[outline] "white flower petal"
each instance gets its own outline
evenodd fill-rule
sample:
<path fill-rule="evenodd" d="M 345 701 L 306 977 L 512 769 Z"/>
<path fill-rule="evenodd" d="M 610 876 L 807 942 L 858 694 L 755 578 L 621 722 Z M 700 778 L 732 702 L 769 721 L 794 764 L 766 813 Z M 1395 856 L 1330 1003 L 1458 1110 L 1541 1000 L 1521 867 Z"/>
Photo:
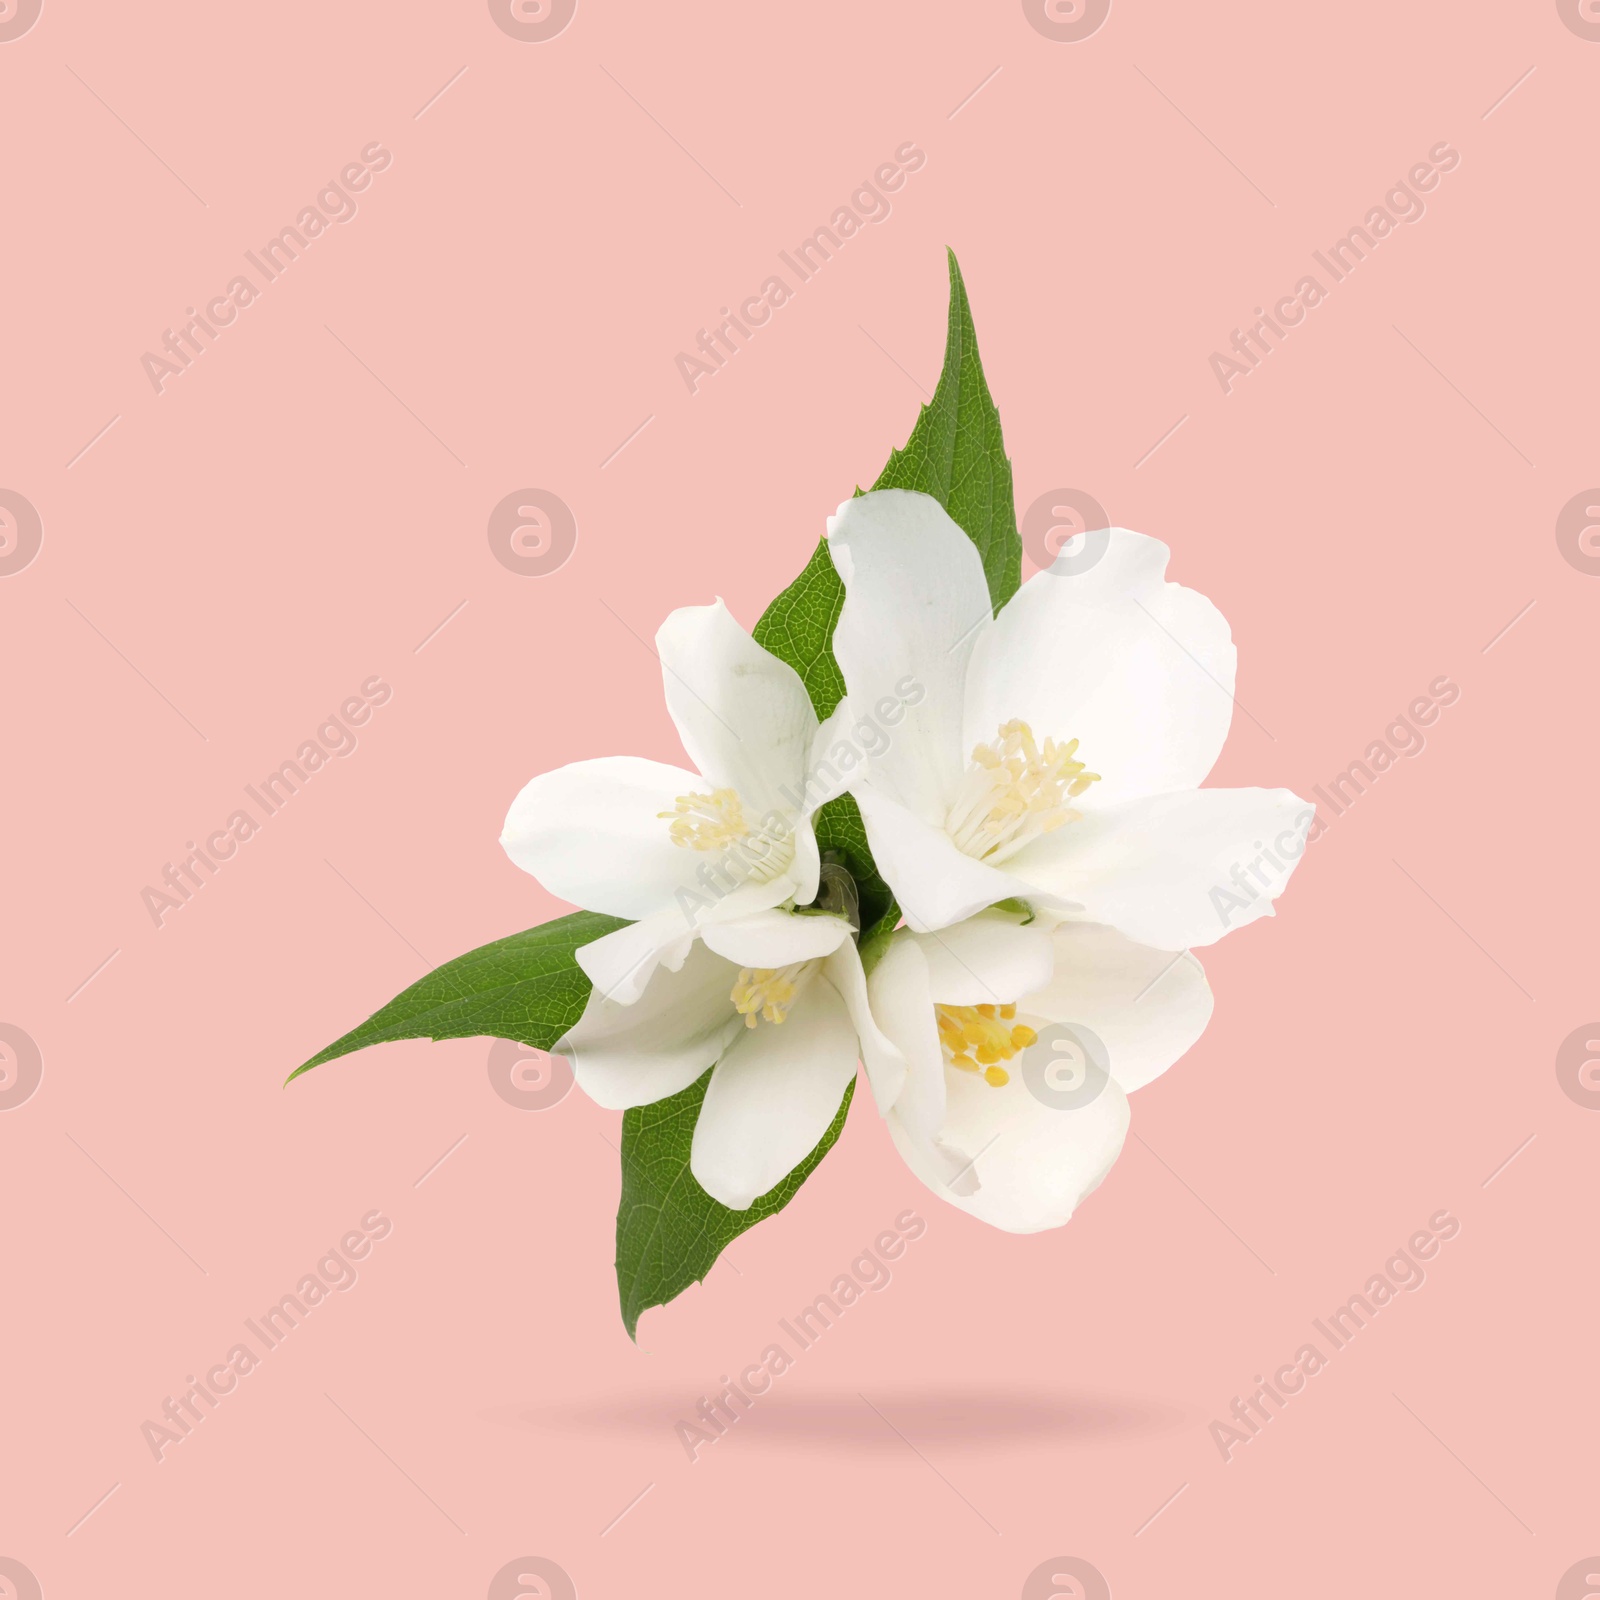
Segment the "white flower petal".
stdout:
<path fill-rule="evenodd" d="M 931 1143 L 945 1115 L 945 1070 L 937 1030 L 926 959 L 916 939 L 903 933 L 897 935 L 866 981 L 870 1005 L 877 1023 L 907 1061 L 907 1074 L 901 1092 L 891 1103 L 895 1116 L 902 1121 L 911 1137 L 919 1143 Z"/>
<path fill-rule="evenodd" d="M 1061 1107 L 1036 1098 L 1020 1072 L 998 1090 L 976 1075 L 952 1072 L 947 1075 L 948 1108 L 940 1136 L 952 1146 L 973 1152 L 968 1175 L 977 1178 L 971 1193 L 959 1193 L 937 1153 L 916 1142 L 896 1117 L 890 1119 L 890 1132 L 908 1165 L 936 1194 L 985 1222 L 1009 1232 L 1028 1233 L 1063 1225 L 1083 1198 L 1099 1185 L 1120 1153 L 1129 1122 L 1128 1100 L 1119 1085 L 1103 1073 L 1094 1079 L 1098 1089 L 1086 1103 Z"/>
<path fill-rule="evenodd" d="M 1131 1094 L 1160 1075 L 1198 1040 L 1212 1015 L 1213 998 L 1200 962 L 1190 953 L 1154 950 L 1134 943 L 1112 929 L 1089 923 L 1066 923 L 1054 932 L 1055 975 L 1048 985 L 1029 996 L 1025 1008 L 1032 1018 L 1069 1030 L 1081 1056 L 1098 1057 L 1124 1091 Z M 1040 1042 L 1023 1057 L 1054 1045 L 1050 1029 L 1040 1028 Z"/>
<path fill-rule="evenodd" d="M 622 1006 L 632 1005 L 639 999 L 660 966 L 676 971 L 681 967 L 695 936 L 678 910 L 667 909 L 625 926 L 576 950 L 575 958 L 582 971 L 591 979 L 594 994 Z"/>
<path fill-rule="evenodd" d="M 694 1131 L 690 1170 L 711 1197 L 733 1210 L 744 1210 L 777 1184 L 809 1155 L 830 1125 L 857 1067 L 857 1037 L 844 1001 L 825 975 L 815 974 L 782 1023 L 743 1029 L 715 1067 Z"/>
<path fill-rule="evenodd" d="M 1013 1003 L 1047 986 L 1054 968 L 1054 948 L 1049 931 L 1039 920 L 1027 925 L 1008 913 L 988 913 L 975 916 L 934 933 L 910 935 L 926 958 L 930 993 L 936 1004 L 966 1006 Z"/>
<path fill-rule="evenodd" d="M 1116 928 L 1137 943 L 1168 951 L 1207 944 L 1271 911 L 1301 855 L 1315 809 L 1286 789 L 1200 789 L 1134 800 L 1096 810 L 1030 845 L 1007 863 L 1010 869 L 1062 901 L 1075 901 L 1082 909 L 1070 914 L 1073 920 L 1099 922 Z"/>
<path fill-rule="evenodd" d="M 868 767 L 871 759 L 885 750 L 887 737 L 882 724 L 857 715 L 853 702 L 846 695 L 820 725 L 813 743 L 806 776 L 806 816 L 869 776 Z"/>
<path fill-rule="evenodd" d="M 733 920 L 706 924 L 702 934 L 707 947 L 742 967 L 776 969 L 795 963 L 826 956 L 850 939 L 851 927 L 845 918 L 828 915 L 802 915 L 771 909 Z"/>
<path fill-rule="evenodd" d="M 800 820 L 794 829 L 794 858 L 783 878 L 790 891 L 785 897 L 801 905 L 808 904 L 817 897 L 820 875 L 820 854 L 813 828 L 807 820 Z"/>
<path fill-rule="evenodd" d="M 553 895 L 589 910 L 638 920 L 670 904 L 679 888 L 695 889 L 695 872 L 703 857 L 673 843 L 662 811 L 671 811 L 675 797 L 704 787 L 697 775 L 657 762 L 623 755 L 576 763 L 536 777 L 519 792 L 508 813 L 501 841 L 511 859 Z"/>
<path fill-rule="evenodd" d="M 614 1110 L 649 1104 L 688 1088 L 722 1054 L 727 1040 L 743 1027 L 729 997 L 738 972 L 731 964 L 699 945 L 693 946 L 678 972 L 658 971 L 636 1003 L 627 1007 L 605 998 L 598 989 L 592 992 L 582 1018 L 552 1049 L 572 1061 L 577 1082 L 596 1103 Z"/>
<path fill-rule="evenodd" d="M 858 1039 L 859 1053 L 880 1111 L 887 1112 L 900 1096 L 906 1079 L 907 1065 L 904 1054 L 880 1026 L 872 1011 L 866 977 L 856 943 L 851 939 L 840 943 L 824 962 L 823 974 L 835 987 L 844 1001 Z"/>
<path fill-rule="evenodd" d="M 745 919 L 762 914 L 793 895 L 791 880 L 785 878 L 762 884 L 744 883 L 724 894 L 714 894 L 713 889 L 697 879 L 695 891 L 678 890 L 676 905 L 658 911 L 577 950 L 576 961 L 604 997 L 624 1006 L 636 1002 L 660 964 L 677 971 L 693 939 L 723 924 L 738 926 Z"/>
<path fill-rule="evenodd" d="M 756 830 L 772 812 L 793 816 L 799 810 L 803 775 L 818 722 L 804 686 L 794 670 L 755 642 L 718 600 L 711 606 L 681 608 L 671 613 L 656 635 L 668 708 L 690 758 L 713 787 L 731 787 L 741 796 L 748 825 Z"/>
<path fill-rule="evenodd" d="M 962 743 L 962 707 L 967 661 L 980 634 L 992 626 L 990 597 L 976 546 L 931 496 L 890 489 L 847 500 L 828 524 L 828 547 L 847 593 L 835 630 L 832 647 L 856 709 L 863 713 L 917 698 L 889 734 L 888 750 L 871 765 L 870 781 L 929 824 L 942 824 L 968 754 Z"/>
<path fill-rule="evenodd" d="M 1077 803 L 1084 811 L 1120 801 L 1199 786 L 1220 754 L 1232 717 L 1236 654 L 1225 618 L 1205 596 L 1164 579 L 1169 549 L 1160 541 L 1121 529 L 1110 531 L 1103 556 L 1085 571 L 1075 572 L 1071 556 L 1031 578 L 1008 603 L 977 646 L 967 678 L 964 735 L 966 745 L 992 740 L 1001 724 L 1014 717 L 1028 722 L 1038 738 L 1080 739 L 1078 758 L 1101 777 Z"/>
<path fill-rule="evenodd" d="M 1066 912 L 1076 903 L 1054 895 L 1026 879 L 989 866 L 961 852 L 941 827 L 929 825 L 873 786 L 855 790 L 875 864 L 892 889 L 910 927 L 919 931 L 942 929 L 1000 901 L 1023 896 Z"/>

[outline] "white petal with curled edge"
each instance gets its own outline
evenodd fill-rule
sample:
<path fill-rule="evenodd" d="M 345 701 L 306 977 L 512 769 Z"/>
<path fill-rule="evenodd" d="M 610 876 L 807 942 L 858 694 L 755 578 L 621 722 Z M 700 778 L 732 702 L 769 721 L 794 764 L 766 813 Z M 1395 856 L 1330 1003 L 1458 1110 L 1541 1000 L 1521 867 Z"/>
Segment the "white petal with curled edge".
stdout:
<path fill-rule="evenodd" d="M 700 860 L 696 852 L 674 845 L 662 811 L 671 812 L 676 797 L 704 786 L 695 774 L 657 762 L 622 756 L 575 763 L 536 777 L 521 790 L 510 808 L 500 841 L 514 863 L 537 878 L 549 893 L 589 910 L 637 920 L 670 905 L 679 888 L 698 892 L 695 875 Z"/>
<path fill-rule="evenodd" d="M 691 1152 L 692 1175 L 713 1198 L 733 1210 L 744 1210 L 775 1186 L 811 1153 L 831 1124 L 857 1067 L 857 1037 L 844 1001 L 826 976 L 814 975 L 781 1024 L 762 1023 L 733 1040 L 715 1068 L 694 1131 Z"/>
<path fill-rule="evenodd" d="M 945 1109 L 944 1066 L 928 979 L 928 964 L 915 938 L 903 933 L 897 935 L 866 981 L 873 1017 L 907 1062 L 906 1080 L 900 1094 L 890 1104 L 918 1140 L 931 1141 L 942 1121 Z M 886 1112 L 892 1107 L 879 1105 Z"/>
<path fill-rule="evenodd" d="M 887 750 L 871 764 L 870 782 L 928 823 L 942 823 L 967 759 L 962 742 L 962 709 L 967 661 L 980 634 L 992 626 L 991 603 L 980 557 L 971 540 L 931 496 L 904 490 L 884 490 L 849 499 L 828 522 L 828 548 L 847 594 L 831 643 L 851 700 L 865 712 L 885 701 L 906 702 L 904 717 L 890 733 Z"/>
<path fill-rule="evenodd" d="M 1287 789 L 1200 789 L 1130 801 L 1095 811 L 1027 846 L 1007 863 L 1009 869 L 1062 899 L 1079 903 L 1071 919 L 1112 925 L 1137 943 L 1168 951 L 1206 945 L 1266 914 L 1302 855 L 1314 809 Z"/>
<path fill-rule="evenodd" d="M 908 1062 L 905 1085 L 887 1117 L 897 1146 L 905 1139 L 918 1148 L 924 1180 L 953 1196 L 971 1193 L 976 1186 L 970 1154 L 940 1134 L 947 1110 L 946 1081 L 948 1073 L 938 1035 L 923 949 L 913 936 L 902 932 L 871 975 L 868 986 L 875 1015 Z"/>
<path fill-rule="evenodd" d="M 813 744 L 805 776 L 806 815 L 810 814 L 867 778 L 871 750 L 857 735 L 859 720 L 847 695 L 819 726 Z"/>
<path fill-rule="evenodd" d="M 764 884 L 744 884 L 715 900 L 707 893 L 679 890 L 677 907 L 664 909 L 582 947 L 576 953 L 577 963 L 604 997 L 623 1005 L 635 1003 L 660 965 L 677 971 L 694 939 L 714 927 L 760 914 L 789 896 L 793 889 L 786 879 Z"/>
<path fill-rule="evenodd" d="M 1008 1232 L 1029 1233 L 1064 1225 L 1081 1202 L 1106 1176 L 1121 1150 L 1129 1122 L 1128 1101 L 1119 1085 L 1102 1072 L 1094 1080 L 1096 1090 L 1086 1103 L 1065 1107 L 1037 1099 L 1020 1072 L 1013 1071 L 1010 1083 L 996 1090 L 977 1075 L 952 1072 L 947 1076 L 948 1110 L 939 1135 L 955 1147 L 973 1152 L 968 1175 L 977 1181 L 970 1193 L 959 1193 L 938 1156 L 913 1140 L 896 1117 L 890 1119 L 890 1132 L 909 1167 L 933 1192 L 979 1219 Z"/>
<path fill-rule="evenodd" d="M 820 876 L 820 854 L 813 829 L 808 820 L 801 819 L 794 829 L 794 857 L 784 877 L 791 891 L 785 898 L 791 898 L 798 904 L 807 904 L 816 898 Z"/>
<path fill-rule="evenodd" d="M 579 948 L 574 955 L 579 968 L 591 979 L 594 994 L 622 1006 L 635 1004 L 661 966 L 678 971 L 695 937 L 678 912 L 669 909 L 632 923 Z"/>
<path fill-rule="evenodd" d="M 1062 556 L 1052 569 L 1035 574 L 1008 603 L 978 645 L 967 678 L 964 730 L 967 745 L 993 740 L 1001 724 L 1015 717 L 1028 722 L 1037 738 L 1080 739 L 1077 757 L 1102 776 L 1077 803 L 1083 809 L 1199 786 L 1219 756 L 1232 718 L 1236 655 L 1227 621 L 1205 595 L 1163 580 L 1169 553 L 1164 542 L 1115 528 L 1099 560 L 1082 573 L 1074 569 L 1081 557 Z"/>
<path fill-rule="evenodd" d="M 723 1051 L 727 1040 L 743 1027 L 729 997 L 737 975 L 732 965 L 697 943 L 690 950 L 679 971 L 657 971 L 636 1003 L 623 1007 L 594 990 L 579 1022 L 552 1048 L 572 1062 L 578 1084 L 596 1103 L 611 1109 L 625 1109 L 667 1098 L 694 1083 Z"/>
<path fill-rule="evenodd" d="M 702 937 L 709 948 L 742 967 L 774 969 L 828 955 L 852 937 L 850 923 L 842 917 L 793 913 L 774 909 L 705 926 Z"/>
<path fill-rule="evenodd" d="M 844 940 L 826 959 L 822 973 L 836 988 L 845 1004 L 858 1038 L 859 1053 L 880 1112 L 886 1112 L 901 1094 L 907 1071 L 906 1059 L 898 1046 L 879 1024 L 872 1011 L 866 977 L 858 948 L 853 940 Z"/>
<path fill-rule="evenodd" d="M 1200 962 L 1190 953 L 1155 950 L 1132 942 L 1111 928 L 1087 923 L 1064 923 L 1054 932 L 1055 975 L 1047 986 L 1029 996 L 1025 1007 L 1032 1017 L 1080 1033 L 1087 1028 L 1100 1047 L 1106 1067 L 1125 1092 L 1132 1093 L 1158 1077 L 1198 1040 L 1212 1016 L 1213 998 Z M 1041 1029 L 1041 1044 L 1051 1044 Z"/>
<path fill-rule="evenodd" d="M 713 787 L 732 787 L 741 796 L 748 825 L 755 830 L 771 811 L 798 812 L 800 788 L 818 722 L 808 695 L 796 671 L 763 648 L 736 622 L 719 598 L 713 605 L 682 608 L 671 613 L 656 635 L 667 705 L 688 755 Z"/>

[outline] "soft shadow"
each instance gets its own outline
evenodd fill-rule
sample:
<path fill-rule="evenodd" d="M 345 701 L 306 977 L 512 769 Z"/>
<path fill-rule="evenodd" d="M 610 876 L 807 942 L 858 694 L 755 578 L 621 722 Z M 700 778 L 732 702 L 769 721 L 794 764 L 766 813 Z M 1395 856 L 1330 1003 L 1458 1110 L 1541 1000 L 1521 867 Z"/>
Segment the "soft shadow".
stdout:
<path fill-rule="evenodd" d="M 1038 1392 L 1019 1388 L 966 1385 L 939 1388 L 866 1385 L 863 1390 L 786 1390 L 787 1374 L 739 1414 L 739 1435 L 788 1449 L 903 1451 L 907 1445 L 993 1447 L 1048 1441 L 1102 1440 L 1170 1432 L 1183 1424 L 1183 1412 L 1159 1401 L 1125 1399 L 1087 1391 Z M 657 1439 L 671 1437 L 679 1421 L 705 1427 L 694 1415 L 702 1396 L 678 1390 L 668 1394 L 652 1391 L 551 1405 L 512 1405 L 479 1412 L 484 1421 L 540 1434 L 614 1434 Z"/>

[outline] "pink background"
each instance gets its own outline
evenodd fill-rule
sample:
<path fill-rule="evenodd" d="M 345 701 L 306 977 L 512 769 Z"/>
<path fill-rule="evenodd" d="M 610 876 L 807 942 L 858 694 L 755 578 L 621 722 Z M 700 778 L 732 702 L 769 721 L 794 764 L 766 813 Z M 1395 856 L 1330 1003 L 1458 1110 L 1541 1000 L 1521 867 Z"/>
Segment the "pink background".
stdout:
<path fill-rule="evenodd" d="M 1557 1082 L 1558 1047 L 1600 1009 L 1578 908 L 1593 897 L 1591 637 L 1600 584 L 1557 548 L 1558 512 L 1595 482 L 1592 149 L 1599 52 L 1550 2 L 1500 8 L 1117 5 L 1091 38 L 1052 42 L 1019 6 L 619 7 L 586 0 L 558 38 L 517 42 L 482 3 L 422 10 L 46 4 L 35 27 L 0 47 L 5 326 L 0 483 L 39 509 L 43 550 L 0 584 L 6 792 L 0 1019 L 38 1042 L 43 1083 L 0 1118 L 5 1314 L 0 1554 L 31 1569 L 47 1594 L 486 1594 L 498 1569 L 531 1554 L 560 1564 L 582 1595 L 1016 1594 L 1054 1556 L 1092 1562 L 1117 1596 L 1547 1594 L 1595 1548 L 1592 1184 L 1600 1115 Z M 906 1173 L 865 1101 L 801 1197 L 627 1341 L 612 1284 L 618 1121 L 577 1094 L 532 1113 L 495 1094 L 484 1041 L 390 1046 L 279 1089 L 286 1072 L 436 962 L 564 911 L 504 858 L 496 839 L 510 797 L 537 769 L 608 752 L 679 756 L 645 645 L 667 608 L 722 595 L 747 625 L 802 565 L 830 510 L 906 436 L 942 351 L 946 243 L 959 250 L 1016 473 L 1018 510 L 1067 485 L 1174 547 L 1173 576 L 1213 596 L 1236 631 L 1243 707 L 1214 781 L 1313 788 L 1349 765 L 1441 673 L 1461 698 L 1312 849 L 1277 916 L 1205 953 L 1217 1017 L 1193 1053 L 1135 1100 L 1133 1137 L 1107 1184 L 1065 1231 L 1013 1239 L 941 1206 Z M 909 139 L 927 164 L 755 340 L 691 397 L 672 358 Z M 1427 1272 L 1226 1465 L 1207 1430 L 1441 1207 L 1462 1224 Z M 394 690 L 359 738 L 158 930 L 139 894 L 373 674 Z M 691 1464 L 673 1428 L 910 1206 L 927 1232 L 751 1412 Z M 158 397 L 139 360 L 373 140 L 393 154 L 358 204 Z M 1207 358 L 1443 139 L 1461 163 L 1285 343 L 1224 395 Z M 140 1428 L 374 1207 L 394 1223 L 359 1272 L 157 1464 Z M 525 486 L 560 495 L 580 530 L 572 559 L 545 577 L 509 572 L 485 536 L 490 509 Z"/>

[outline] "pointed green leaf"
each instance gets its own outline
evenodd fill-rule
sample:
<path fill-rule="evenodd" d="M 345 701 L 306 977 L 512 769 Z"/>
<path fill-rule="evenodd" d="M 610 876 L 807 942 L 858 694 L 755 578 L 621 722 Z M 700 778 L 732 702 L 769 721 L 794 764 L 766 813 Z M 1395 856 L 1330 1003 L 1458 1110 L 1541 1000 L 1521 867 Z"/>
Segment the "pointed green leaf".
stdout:
<path fill-rule="evenodd" d="M 819 719 L 826 719 L 845 695 L 845 682 L 831 651 L 831 638 L 845 599 L 843 586 L 835 571 L 826 540 L 820 541 L 800 575 L 770 605 L 753 628 L 753 637 L 767 650 L 793 667 L 806 687 Z"/>
<path fill-rule="evenodd" d="M 1000 422 L 982 371 L 971 309 L 954 252 L 949 253 L 950 298 L 944 367 L 932 402 L 923 407 L 905 448 L 894 451 L 873 487 L 916 489 L 936 497 L 978 547 L 996 610 L 1012 596 L 1020 584 L 1021 543 L 1016 527 L 1010 463 L 1005 455 Z M 754 628 L 755 640 L 797 670 L 820 718 L 829 716 L 843 697 L 846 687 L 830 646 L 845 591 L 834 569 L 826 542 L 821 540 L 801 574 L 772 603 Z M 864 935 L 899 918 L 887 886 L 875 869 L 856 802 L 848 796 L 824 806 L 815 819 L 819 847 L 838 851 L 861 890 Z"/>
<path fill-rule="evenodd" d="M 944 367 L 932 402 L 923 407 L 905 448 L 894 451 L 872 488 L 904 488 L 928 493 L 939 501 L 978 547 L 996 610 L 1012 597 L 1020 583 L 1021 544 L 1016 525 L 1010 462 L 1005 455 L 1000 422 L 983 374 L 970 306 L 956 257 L 949 253 L 950 299 Z M 831 638 L 845 597 L 825 542 L 821 541 L 799 577 L 774 600 L 753 630 L 758 642 L 795 668 L 805 683 L 819 717 L 829 716 L 845 693 L 844 681 L 831 651 Z"/>
<path fill-rule="evenodd" d="M 710 1073 L 670 1099 L 626 1111 L 623 1122 L 622 1189 L 617 1220 L 616 1267 L 621 1313 L 630 1338 L 637 1338 L 637 1323 L 644 1310 L 669 1302 L 694 1282 L 702 1281 L 722 1250 L 738 1235 L 785 1207 L 840 1135 L 854 1090 L 854 1081 L 847 1087 L 834 1121 L 810 1155 L 777 1185 L 745 1211 L 733 1212 L 712 1199 L 695 1180 L 689 1168 L 693 1130 L 710 1081 Z"/>
<path fill-rule="evenodd" d="M 576 950 L 627 924 L 621 919 L 588 912 L 578 912 L 481 947 L 438 967 L 296 1070 L 288 1081 L 326 1062 L 374 1044 L 413 1038 L 445 1039 L 486 1036 L 515 1040 L 537 1049 L 549 1049 L 581 1016 L 592 985 L 573 958 Z"/>
<path fill-rule="evenodd" d="M 693 1128 L 709 1082 L 709 1073 L 677 1096 L 624 1114 L 622 1192 L 617 1223 L 617 1273 L 623 1318 L 631 1337 L 644 1310 L 664 1303 L 704 1276 L 728 1241 L 786 1205 L 840 1135 L 854 1089 L 852 1082 L 827 1133 L 806 1160 L 745 1212 L 732 1212 L 707 1196 L 688 1171 Z M 574 961 L 574 950 L 623 925 L 618 919 L 581 912 L 480 948 L 438 968 L 302 1066 L 292 1076 L 369 1045 L 403 1038 L 497 1036 L 547 1050 L 581 1016 L 591 985 Z M 933 401 L 923 408 L 904 448 L 893 452 L 873 488 L 909 488 L 934 495 L 979 549 L 995 608 L 1011 597 L 1020 582 L 1020 544 L 999 419 L 983 377 L 971 313 L 958 265 L 951 253 L 949 318 L 944 368 Z M 820 718 L 832 714 L 845 690 L 830 644 L 845 595 L 823 541 L 797 579 L 774 601 L 755 628 L 756 640 L 798 670 Z M 878 955 L 899 911 L 874 867 L 857 805 L 848 795 L 823 808 L 815 820 L 820 848 L 834 851 L 855 877 L 861 895 L 863 956 Z"/>
<path fill-rule="evenodd" d="M 1000 420 L 983 374 L 971 310 L 956 257 L 949 252 L 950 302 L 944 367 L 932 402 L 923 408 L 905 448 L 895 451 L 872 488 L 917 490 L 934 496 L 972 539 L 981 554 L 993 606 L 997 612 L 1020 586 L 1021 543 L 1016 524 L 1011 465 L 1005 454 Z"/>

